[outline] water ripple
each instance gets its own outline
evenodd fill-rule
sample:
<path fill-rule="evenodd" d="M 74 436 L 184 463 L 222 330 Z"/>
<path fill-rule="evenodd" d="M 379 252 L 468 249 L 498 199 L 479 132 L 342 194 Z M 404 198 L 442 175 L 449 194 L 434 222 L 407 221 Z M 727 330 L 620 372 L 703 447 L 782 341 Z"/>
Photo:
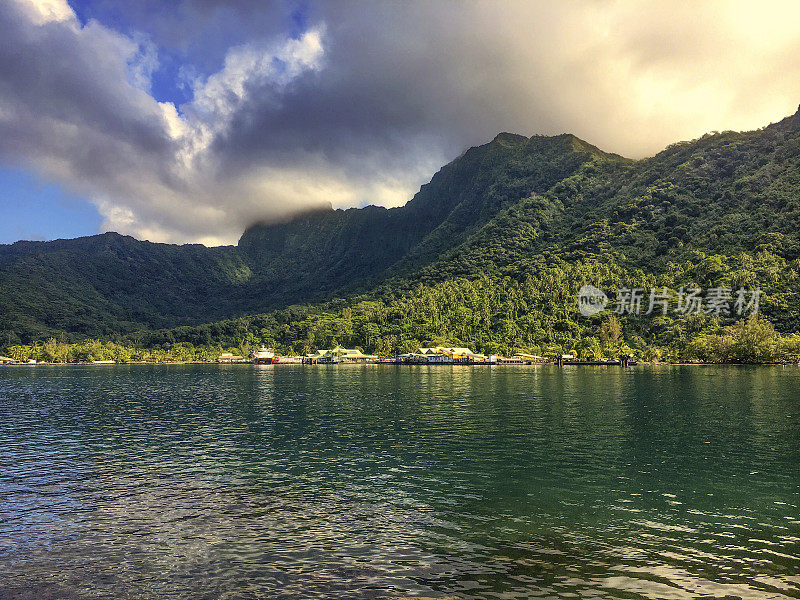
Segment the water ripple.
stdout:
<path fill-rule="evenodd" d="M 0 370 L 0 599 L 477 598 L 800 598 L 800 401 L 797 396 L 800 369 L 648 368 L 635 369 L 314 367 L 276 366 L 75 367 Z"/>

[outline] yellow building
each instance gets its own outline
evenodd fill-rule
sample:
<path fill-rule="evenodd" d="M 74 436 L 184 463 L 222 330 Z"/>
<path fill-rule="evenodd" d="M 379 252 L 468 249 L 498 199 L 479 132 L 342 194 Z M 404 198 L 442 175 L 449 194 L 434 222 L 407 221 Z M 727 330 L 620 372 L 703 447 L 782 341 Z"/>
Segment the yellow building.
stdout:
<path fill-rule="evenodd" d="M 428 363 L 477 363 L 490 362 L 489 358 L 482 354 L 474 353 L 471 349 L 464 347 L 450 347 L 438 346 L 436 347 L 426 347 L 420 348 L 414 353 L 407 355 L 407 362 Z"/>
<path fill-rule="evenodd" d="M 362 363 L 375 361 L 378 357 L 374 355 L 368 355 L 363 353 L 357 349 L 349 349 L 337 344 L 336 348 L 317 350 L 314 354 L 309 354 L 306 358 L 306 362 L 329 363 Z"/>

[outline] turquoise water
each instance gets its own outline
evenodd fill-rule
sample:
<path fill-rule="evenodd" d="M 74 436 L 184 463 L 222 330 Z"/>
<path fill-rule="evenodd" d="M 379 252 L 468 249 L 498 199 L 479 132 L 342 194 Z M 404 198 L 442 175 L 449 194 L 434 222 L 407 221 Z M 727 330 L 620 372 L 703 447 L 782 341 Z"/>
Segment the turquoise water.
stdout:
<path fill-rule="evenodd" d="M 528 367 L 232 366 L 108 366 L 0 369 L 0 599 L 313 598 L 800 598 L 800 370 L 795 368 L 697 367 Z"/>

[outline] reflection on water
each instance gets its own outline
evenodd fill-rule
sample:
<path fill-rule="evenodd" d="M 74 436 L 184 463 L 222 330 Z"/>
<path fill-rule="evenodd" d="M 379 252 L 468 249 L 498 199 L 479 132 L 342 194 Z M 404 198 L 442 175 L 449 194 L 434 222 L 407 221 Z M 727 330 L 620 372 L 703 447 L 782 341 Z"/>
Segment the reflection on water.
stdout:
<path fill-rule="evenodd" d="M 791 368 L 644 367 L 635 369 L 522 367 L 230 366 L 11 368 L 0 370 L 0 598 L 54 598 L 464 598 L 799 598 L 800 587 L 800 370 Z"/>

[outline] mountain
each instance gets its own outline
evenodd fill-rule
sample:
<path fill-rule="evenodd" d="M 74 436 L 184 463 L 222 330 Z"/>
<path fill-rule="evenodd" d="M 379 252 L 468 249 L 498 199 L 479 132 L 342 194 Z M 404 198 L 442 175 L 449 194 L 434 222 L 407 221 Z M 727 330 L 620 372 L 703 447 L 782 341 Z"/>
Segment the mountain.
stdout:
<path fill-rule="evenodd" d="M 531 194 L 545 192 L 557 182 L 575 173 L 582 164 L 599 157 L 611 160 L 625 160 L 605 153 L 571 135 L 527 138 L 503 132 L 488 144 L 471 149 L 439 171 L 405 206 L 389 209 L 370 206 L 366 208 L 309 213 L 286 223 L 252 226 L 242 236 L 238 247 L 249 260 L 261 282 L 278 283 L 276 295 L 285 295 L 288 289 L 292 298 L 301 299 L 371 281 L 384 275 L 388 269 L 407 270 L 435 261 L 443 251 L 461 243 L 502 209 Z"/>
<path fill-rule="evenodd" d="M 799 329 L 796 276 L 800 254 L 800 113 L 756 131 L 715 133 L 673 145 L 653 157 L 636 162 L 605 152 L 571 135 L 526 137 L 502 132 L 489 143 L 471 149 L 441 169 L 405 206 L 389 209 L 375 207 L 308 212 L 281 223 L 257 224 L 247 229 L 236 247 L 177 246 L 144 242 L 113 234 L 50 242 L 20 242 L 0 248 L 0 346 L 55 335 L 104 337 L 279 311 L 291 305 L 306 305 L 297 315 L 341 309 L 342 302 L 380 302 L 385 308 L 407 300 L 412 304 L 429 292 L 458 313 L 458 301 L 436 295 L 465 282 L 504 303 L 514 287 L 532 286 L 513 308 L 515 336 L 530 343 L 538 337 L 583 336 L 569 312 L 568 301 L 579 278 L 593 277 L 613 287 L 625 284 L 624 277 L 647 284 L 761 283 L 770 288 L 765 309 L 784 332 Z M 284 310 L 259 323 L 293 322 Z M 519 314 L 522 306 L 538 315 L 535 323 L 523 324 L 531 317 Z M 491 322 L 480 340 L 487 342 L 499 325 Z M 630 327 L 645 337 L 653 333 L 632 321 Z M 295 342 L 313 342 L 294 332 Z M 553 290 L 554 298 L 543 297 L 543 290 Z M 407 337 L 401 328 L 391 336 Z"/>
<path fill-rule="evenodd" d="M 791 262 L 800 256 L 800 110 L 794 115 L 758 131 L 712 133 L 694 141 L 675 144 L 651 158 L 638 161 L 612 160 L 599 155 L 556 183 L 545 193 L 525 196 L 488 220 L 462 245 L 443 254 L 439 263 L 427 270 L 430 277 L 439 280 L 458 275 L 508 271 L 506 267 L 550 249 L 567 258 L 613 254 L 628 266 L 654 272 L 671 260 L 679 261 L 695 252 L 730 255 L 766 249 Z"/>
<path fill-rule="evenodd" d="M 218 300 L 250 278 L 250 271 L 234 248 L 207 248 L 201 245 L 180 246 L 142 242 L 113 232 L 97 236 L 48 242 L 20 242 L 0 247 L 0 331 L 9 338 L 38 339 L 60 332 L 92 336 L 107 336 L 144 327 L 165 327 L 184 322 L 198 322 L 197 315 L 202 314 L 204 318 L 221 318 L 230 314 Z"/>
<path fill-rule="evenodd" d="M 383 276 L 389 268 L 404 260 L 411 266 L 433 262 L 441 249 L 466 240 L 469 234 L 504 207 L 526 195 L 544 191 L 588 161 L 605 154 L 571 136 L 525 138 L 501 133 L 492 142 L 472 149 L 442 169 L 403 207 L 388 209 L 371 206 L 361 209 L 316 211 L 300 215 L 287 222 L 251 226 L 235 247 L 179 246 L 146 242 L 112 233 L 76 239 L 47 242 L 20 242 L 0 248 L 0 342 L 30 341 L 58 333 L 95 336 L 202 322 L 281 307 L 293 303 L 319 300 L 343 289 L 363 289 Z"/>

